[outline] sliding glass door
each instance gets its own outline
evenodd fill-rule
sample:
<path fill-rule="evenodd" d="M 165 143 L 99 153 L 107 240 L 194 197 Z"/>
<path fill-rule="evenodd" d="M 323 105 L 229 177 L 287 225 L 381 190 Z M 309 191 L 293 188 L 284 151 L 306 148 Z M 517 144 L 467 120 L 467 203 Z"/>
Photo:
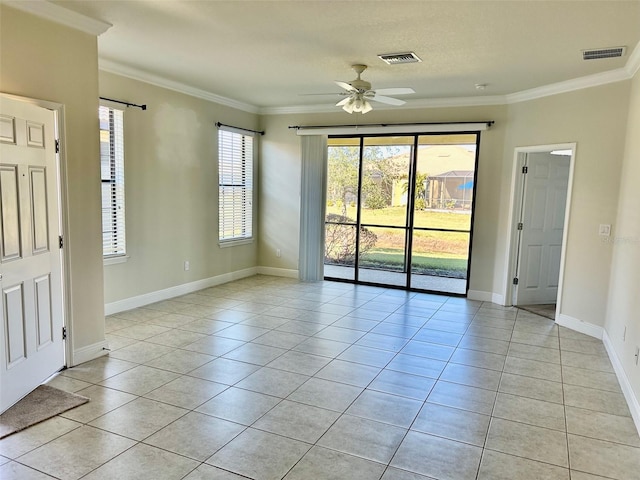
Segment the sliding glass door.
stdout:
<path fill-rule="evenodd" d="M 432 135 L 334 137 L 328 141 L 328 175 L 325 255 L 325 277 L 362 283 L 464 295 L 467 289 L 472 229 L 473 203 L 479 134 L 475 133 Z"/>

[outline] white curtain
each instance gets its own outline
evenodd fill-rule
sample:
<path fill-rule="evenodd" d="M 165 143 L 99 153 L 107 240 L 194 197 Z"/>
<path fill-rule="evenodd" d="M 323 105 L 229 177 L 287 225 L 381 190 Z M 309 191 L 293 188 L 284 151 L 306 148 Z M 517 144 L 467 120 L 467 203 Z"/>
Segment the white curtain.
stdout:
<path fill-rule="evenodd" d="M 324 223 L 326 202 L 325 197 L 327 178 L 327 135 L 306 135 L 301 137 L 301 202 L 299 264 L 299 276 L 301 280 L 310 282 L 323 280 L 324 275 L 324 240 L 325 234 Z"/>

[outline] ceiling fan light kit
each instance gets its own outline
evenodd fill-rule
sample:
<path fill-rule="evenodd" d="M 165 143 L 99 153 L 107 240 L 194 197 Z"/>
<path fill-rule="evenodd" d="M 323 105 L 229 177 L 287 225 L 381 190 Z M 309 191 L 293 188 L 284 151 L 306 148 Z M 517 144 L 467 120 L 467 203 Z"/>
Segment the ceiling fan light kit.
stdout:
<path fill-rule="evenodd" d="M 357 78 L 349 82 L 336 81 L 335 83 L 346 91 L 341 95 L 347 95 L 347 97 L 337 103 L 336 106 L 341 106 L 343 110 L 351 114 L 355 112 L 364 114 L 374 109 L 368 100 L 371 100 L 391 105 L 401 105 L 407 102 L 395 98 L 382 95 L 383 94 L 400 95 L 416 93 L 413 89 L 404 87 L 373 90 L 370 82 L 361 79 L 361 75 L 368 66 L 361 64 L 355 64 L 352 67 L 357 74 Z"/>
<path fill-rule="evenodd" d="M 356 93 L 344 99 L 336 105 L 342 106 L 343 110 L 350 114 L 354 113 L 360 113 L 364 114 L 374 109 L 364 96 L 364 95 L 360 93 Z"/>

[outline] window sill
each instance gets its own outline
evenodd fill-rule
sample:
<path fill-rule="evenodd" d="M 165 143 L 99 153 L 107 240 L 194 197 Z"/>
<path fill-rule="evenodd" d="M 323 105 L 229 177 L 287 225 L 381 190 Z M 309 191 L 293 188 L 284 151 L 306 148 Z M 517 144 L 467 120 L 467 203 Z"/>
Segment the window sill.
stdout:
<path fill-rule="evenodd" d="M 103 265 L 105 266 L 117 264 L 126 263 L 130 257 L 131 256 L 123 255 L 119 255 L 121 256 L 104 257 L 103 260 Z"/>
<path fill-rule="evenodd" d="M 245 239 L 231 240 L 223 241 L 219 241 L 218 244 L 220 248 L 224 248 L 249 244 L 254 242 L 253 238 L 249 238 Z"/>

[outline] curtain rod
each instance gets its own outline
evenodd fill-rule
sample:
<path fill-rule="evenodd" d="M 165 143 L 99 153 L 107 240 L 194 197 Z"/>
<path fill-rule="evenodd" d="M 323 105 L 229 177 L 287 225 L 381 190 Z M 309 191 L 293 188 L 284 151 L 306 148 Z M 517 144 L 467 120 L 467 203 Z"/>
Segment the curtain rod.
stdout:
<path fill-rule="evenodd" d="M 135 107 L 139 108 L 143 111 L 147 109 L 147 105 L 145 104 L 141 105 L 119 100 L 109 98 L 105 97 L 98 97 L 102 100 L 104 100 L 116 103 L 125 105 L 128 107 Z"/>
<path fill-rule="evenodd" d="M 420 122 L 402 123 L 386 124 L 382 123 L 374 124 L 363 124 L 341 125 L 324 125 L 302 126 L 290 126 L 287 128 L 296 130 L 305 129 L 313 129 L 336 128 L 355 128 L 378 127 L 414 126 L 419 126 L 423 125 L 427 126 L 440 125 L 454 125 L 477 124 L 486 124 L 488 128 L 496 122 L 492 121 L 468 121 L 466 122 Z"/>
<path fill-rule="evenodd" d="M 215 122 L 216 127 L 227 127 L 235 129 L 249 132 L 258 134 L 263 135 L 265 134 L 265 131 L 260 131 L 238 127 L 217 122 L 216 124 Z"/>

